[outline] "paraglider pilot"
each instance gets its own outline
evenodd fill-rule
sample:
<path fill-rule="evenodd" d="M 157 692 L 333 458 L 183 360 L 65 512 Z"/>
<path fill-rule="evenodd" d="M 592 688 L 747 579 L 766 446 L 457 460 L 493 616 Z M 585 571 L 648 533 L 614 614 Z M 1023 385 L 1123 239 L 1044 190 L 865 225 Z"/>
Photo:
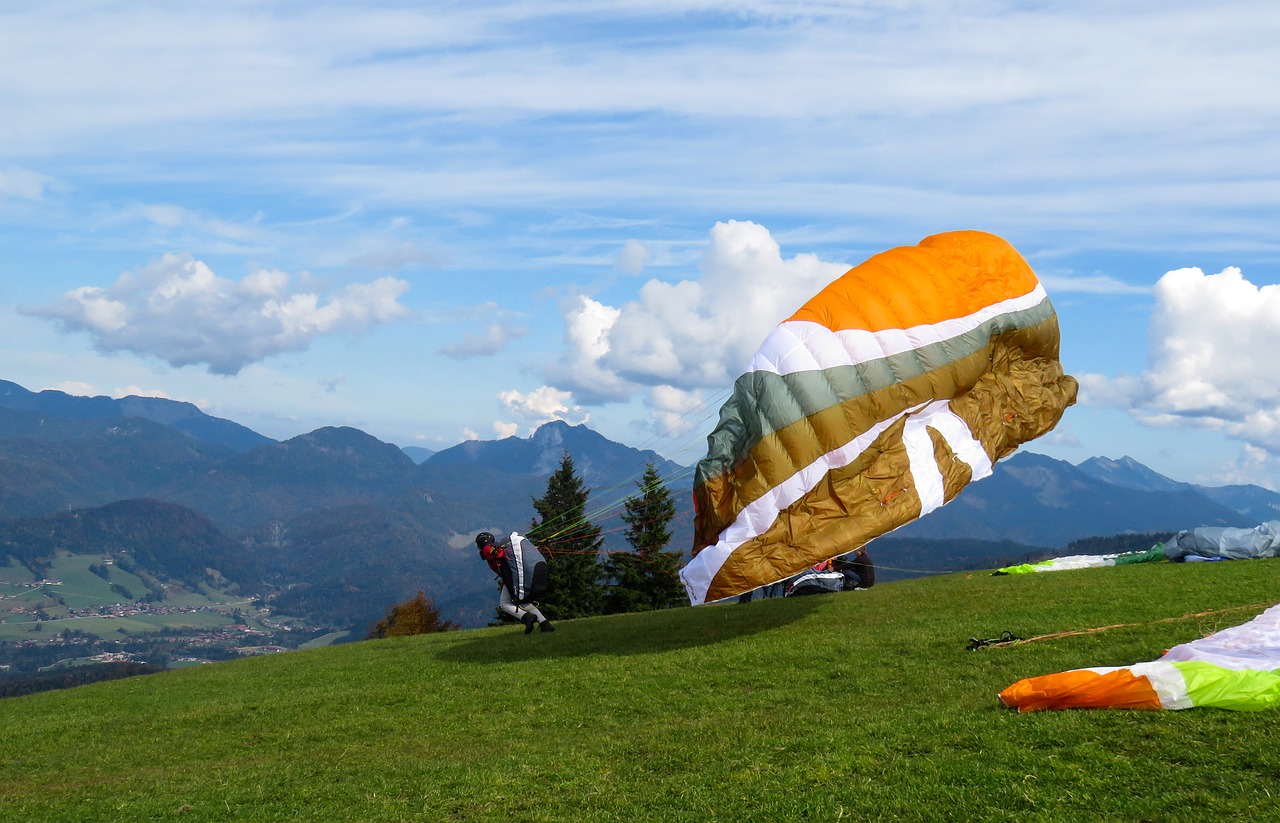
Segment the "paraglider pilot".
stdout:
<path fill-rule="evenodd" d="M 498 545 L 492 533 L 482 532 L 475 539 L 480 556 L 500 580 L 500 609 L 525 625 L 525 635 L 532 633 L 536 625 L 542 632 L 552 632 L 555 628 L 532 601 L 546 589 L 546 565 L 541 555 L 528 540 L 513 531 L 509 545 Z"/>
<path fill-rule="evenodd" d="M 845 578 L 845 590 L 871 588 L 875 583 L 875 572 L 873 564 L 865 546 L 847 555 L 833 559 L 832 564 L 833 569 L 842 573 Z"/>

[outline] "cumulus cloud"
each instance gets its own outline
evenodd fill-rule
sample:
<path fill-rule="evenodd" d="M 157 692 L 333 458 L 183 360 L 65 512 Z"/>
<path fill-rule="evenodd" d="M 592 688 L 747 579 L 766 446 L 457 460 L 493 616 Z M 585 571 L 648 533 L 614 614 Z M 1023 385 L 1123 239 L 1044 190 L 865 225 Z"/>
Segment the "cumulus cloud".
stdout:
<path fill-rule="evenodd" d="M 651 416 L 658 431 L 674 436 L 684 435 L 699 428 L 698 421 L 690 412 L 695 412 L 707 402 L 703 391 L 697 390 L 691 392 L 664 385 L 652 387 L 645 398 L 645 404 L 650 410 Z M 715 414 L 716 410 L 712 409 L 710 413 Z"/>
<path fill-rule="evenodd" d="M 558 387 L 570 390 L 584 402 L 620 401 L 646 388 L 664 386 L 685 391 L 723 387 L 734 380 L 769 331 L 827 283 L 847 270 L 848 265 L 821 261 L 812 253 L 785 258 L 767 228 L 751 222 L 729 221 L 715 224 L 700 265 L 701 277 L 672 283 L 651 279 L 641 287 L 638 299 L 615 308 L 581 296 L 564 305 L 567 352 L 549 374 Z"/>
<path fill-rule="evenodd" d="M 563 420 L 573 425 L 583 424 L 589 420 L 589 415 L 573 402 L 573 394 L 550 386 L 542 386 L 526 394 L 512 390 L 499 393 L 498 398 L 508 413 L 523 421 L 527 431 L 531 432 L 541 425 L 554 420 Z M 520 428 L 520 422 L 499 422 L 494 424 L 494 429 L 504 436 L 513 436 Z"/>
<path fill-rule="evenodd" d="M 207 265 L 186 255 L 169 254 L 148 266 L 122 275 L 109 287 L 83 286 L 68 292 L 50 306 L 19 309 L 24 314 L 56 320 L 66 332 L 86 332 L 101 351 L 126 351 L 159 358 L 176 367 L 203 364 L 213 374 L 234 375 L 248 365 L 282 352 L 305 350 L 317 336 L 361 332 L 411 315 L 397 300 L 410 288 L 404 281 L 385 276 L 371 282 L 352 284 L 329 296 L 294 289 L 286 272 L 259 270 L 238 281 L 219 277 Z"/>
<path fill-rule="evenodd" d="M 1150 330 L 1150 367 L 1140 376 L 1107 377 L 1087 374 L 1082 381 L 1082 401 L 1091 405 L 1128 408 L 1137 419 L 1149 425 L 1215 429 L 1270 454 L 1280 454 L 1280 360 L 1275 353 L 1280 350 L 1280 285 L 1257 286 L 1245 279 L 1238 268 L 1230 267 L 1209 276 L 1196 267 L 1167 272 L 1154 287 L 1155 305 Z"/>
<path fill-rule="evenodd" d="M 570 298 L 562 304 L 566 347 L 562 357 L 547 369 L 547 378 L 556 385 L 568 388 L 584 402 L 591 404 L 625 400 L 637 389 L 633 384 L 622 378 L 602 363 L 610 348 L 609 334 L 621 313 L 619 309 L 605 305 L 586 296 L 579 295 Z"/>
<path fill-rule="evenodd" d="M 90 384 L 79 381 L 63 381 L 55 384 L 54 389 L 71 395 L 82 396 L 93 396 L 95 392 L 93 388 Z"/>
<path fill-rule="evenodd" d="M 648 413 L 647 419 L 634 421 L 633 428 L 648 435 L 654 442 L 663 442 L 663 455 L 679 463 L 692 465 L 706 455 L 706 434 L 710 431 L 718 417 L 720 407 L 730 392 L 729 388 L 716 392 L 707 392 L 701 389 L 688 391 L 665 385 L 648 388 L 642 396 L 642 403 Z"/>

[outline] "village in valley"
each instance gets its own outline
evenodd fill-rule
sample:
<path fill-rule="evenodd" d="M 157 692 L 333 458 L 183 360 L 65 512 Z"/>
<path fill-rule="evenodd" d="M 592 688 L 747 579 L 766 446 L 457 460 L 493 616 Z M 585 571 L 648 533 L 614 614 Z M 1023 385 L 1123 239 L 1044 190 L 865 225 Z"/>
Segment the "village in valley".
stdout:
<path fill-rule="evenodd" d="M 158 668 L 179 668 L 241 657 L 282 652 L 306 646 L 327 645 L 346 634 L 308 625 L 297 619 L 273 614 L 269 605 L 261 599 L 177 581 L 162 581 L 126 570 L 113 559 L 60 552 L 42 577 L 10 558 L 7 565 L 0 565 L 0 676 L 15 677 L 72 667 L 119 663 L 145 664 Z"/>

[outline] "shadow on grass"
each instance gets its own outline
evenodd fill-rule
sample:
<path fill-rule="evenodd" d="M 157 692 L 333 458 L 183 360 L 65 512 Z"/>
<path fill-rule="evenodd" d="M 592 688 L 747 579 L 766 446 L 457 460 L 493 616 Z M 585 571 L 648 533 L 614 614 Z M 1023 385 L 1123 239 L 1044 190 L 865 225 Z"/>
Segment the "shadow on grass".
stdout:
<path fill-rule="evenodd" d="M 473 639 L 453 643 L 438 653 L 438 660 L 456 663 L 492 664 L 526 660 L 577 657 L 596 655 L 627 656 L 651 654 L 714 644 L 777 629 L 800 620 L 822 605 L 823 597 L 765 600 L 744 604 L 731 603 L 554 622 L 557 630 L 549 634 L 536 631 L 526 636 L 521 626 L 514 626 L 483 630 Z"/>

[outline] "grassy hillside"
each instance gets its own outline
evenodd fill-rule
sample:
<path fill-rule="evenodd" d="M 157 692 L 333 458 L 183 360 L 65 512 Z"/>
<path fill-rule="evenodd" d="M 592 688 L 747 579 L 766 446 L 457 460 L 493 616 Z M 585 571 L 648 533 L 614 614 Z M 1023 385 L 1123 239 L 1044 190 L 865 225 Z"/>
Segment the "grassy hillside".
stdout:
<path fill-rule="evenodd" d="M 1021 677 L 1088 665 L 1116 665 L 1154 658 L 1162 649 L 1247 620 L 1280 597 L 1280 561 L 1227 563 L 1161 564 L 996 578 L 980 573 L 893 583 L 862 592 L 562 622 L 555 634 L 525 636 L 513 627 L 371 642 L 245 660 L 0 701 L 0 810 L 12 820 L 359 821 L 454 820 L 1147 820 L 1278 819 L 1276 716 L 1219 711 L 1012 713 L 1000 707 L 995 693 Z M 1101 631 L 967 652 L 970 637 L 994 637 L 1006 629 L 1025 637 L 1107 627 Z"/>

